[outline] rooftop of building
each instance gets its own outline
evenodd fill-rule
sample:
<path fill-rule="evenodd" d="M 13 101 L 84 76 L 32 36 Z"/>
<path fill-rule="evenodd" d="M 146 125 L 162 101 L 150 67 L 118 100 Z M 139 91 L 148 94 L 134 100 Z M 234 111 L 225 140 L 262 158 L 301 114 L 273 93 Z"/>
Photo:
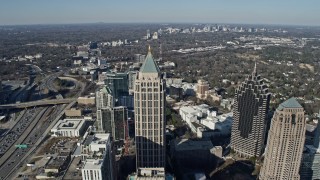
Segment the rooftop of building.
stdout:
<path fill-rule="evenodd" d="M 192 114 L 201 112 L 202 113 L 207 112 L 209 110 L 209 106 L 206 104 L 200 104 L 202 105 L 192 106 L 186 106 L 179 108 L 183 111 L 188 112 L 188 114 Z"/>
<path fill-rule="evenodd" d="M 174 180 L 174 177 L 172 175 L 168 174 L 166 174 L 165 177 L 160 176 L 162 177 L 157 176 L 159 177 L 143 177 L 135 175 L 131 175 L 129 176 L 129 180 Z"/>
<path fill-rule="evenodd" d="M 49 162 L 46 167 L 46 169 L 58 169 L 64 164 L 67 159 L 67 157 L 65 156 L 57 156 L 53 158 L 49 161 Z"/>
<path fill-rule="evenodd" d="M 149 45 L 149 50 L 145 60 L 141 68 L 140 67 L 140 72 L 143 73 L 159 73 L 160 71 L 158 66 L 154 60 L 153 56 L 152 55 L 150 46 Z"/>
<path fill-rule="evenodd" d="M 317 126 L 310 124 L 306 124 L 306 131 L 311 133 L 315 133 L 314 132 Z"/>
<path fill-rule="evenodd" d="M 59 120 L 55 126 L 54 125 L 53 129 L 63 130 L 74 129 L 78 129 L 85 123 L 85 119 L 66 119 L 62 120 Z"/>
<path fill-rule="evenodd" d="M 6 117 L 7 116 L 0 116 L 0 121 L 4 120 Z"/>
<path fill-rule="evenodd" d="M 110 138 L 110 134 L 106 133 L 104 134 L 100 133 L 102 134 L 95 134 L 93 139 L 92 140 L 91 144 L 106 144 L 107 140 L 108 142 Z"/>
<path fill-rule="evenodd" d="M 289 99 L 282 103 L 278 106 L 277 110 L 283 110 L 285 108 L 302 108 L 302 107 L 296 99 L 296 98 L 293 97 Z"/>
<path fill-rule="evenodd" d="M 87 145 L 91 144 L 92 140 L 93 142 L 94 136 L 92 135 L 88 135 L 83 143 L 84 146 L 89 146 Z"/>
<path fill-rule="evenodd" d="M 95 99 L 95 96 L 85 96 L 83 97 L 78 97 L 78 99 Z"/>
<path fill-rule="evenodd" d="M 214 147 L 211 141 L 195 141 L 188 139 L 177 139 L 174 141 L 175 145 L 175 150 L 178 151 L 196 150 L 209 150 L 213 148 L 215 148 Z"/>
<path fill-rule="evenodd" d="M 193 126 L 197 129 L 198 128 L 204 128 L 205 126 L 201 124 L 200 124 L 197 122 L 191 122 L 192 126 Z"/>
<path fill-rule="evenodd" d="M 103 86 L 100 90 L 100 92 L 104 93 L 111 94 L 111 91 L 109 87 L 107 86 Z"/>
<path fill-rule="evenodd" d="M 199 83 L 197 84 L 208 85 L 208 81 L 201 79 L 200 78 L 197 82 Z"/>
<path fill-rule="evenodd" d="M 101 169 L 103 163 L 103 159 L 87 159 L 84 164 L 83 169 L 86 170 L 96 170 Z"/>
<path fill-rule="evenodd" d="M 109 77 L 126 77 L 127 75 L 127 73 L 121 72 L 109 72 L 105 74 Z"/>
<path fill-rule="evenodd" d="M 316 153 L 320 153 L 320 149 L 317 148 L 312 145 L 305 145 L 304 148 L 304 153 L 315 154 Z"/>
<path fill-rule="evenodd" d="M 106 133 L 97 133 L 93 135 L 88 135 L 83 143 L 83 145 L 98 144 L 105 144 L 108 140 L 109 142 L 110 136 L 110 134 Z"/>

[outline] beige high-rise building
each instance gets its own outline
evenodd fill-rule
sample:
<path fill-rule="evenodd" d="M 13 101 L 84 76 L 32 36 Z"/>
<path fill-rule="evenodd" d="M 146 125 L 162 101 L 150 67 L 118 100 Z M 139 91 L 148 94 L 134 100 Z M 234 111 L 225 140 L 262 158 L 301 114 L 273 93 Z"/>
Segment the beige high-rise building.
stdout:
<path fill-rule="evenodd" d="M 303 150 L 305 140 L 306 122 L 304 116 L 304 111 L 303 107 L 299 104 L 295 98 L 291 98 L 279 105 L 272 119 L 271 126 L 269 131 L 267 145 L 265 151 L 265 157 L 262 169 L 261 169 L 259 177 L 260 180 L 299 180 L 300 178 L 299 171 Z"/>
<path fill-rule="evenodd" d="M 159 68 L 155 62 L 151 53 L 150 46 L 149 51 L 146 57 L 145 61 L 137 74 L 135 81 L 134 94 L 135 125 L 136 155 L 137 176 L 152 177 L 164 177 L 165 173 L 165 112 L 164 114 L 165 106 L 165 83 L 161 75 Z"/>
<path fill-rule="evenodd" d="M 206 99 L 207 97 L 206 91 L 210 90 L 209 89 L 209 85 L 208 82 L 200 79 L 199 81 L 198 79 L 197 88 L 197 97 L 200 99 Z"/>

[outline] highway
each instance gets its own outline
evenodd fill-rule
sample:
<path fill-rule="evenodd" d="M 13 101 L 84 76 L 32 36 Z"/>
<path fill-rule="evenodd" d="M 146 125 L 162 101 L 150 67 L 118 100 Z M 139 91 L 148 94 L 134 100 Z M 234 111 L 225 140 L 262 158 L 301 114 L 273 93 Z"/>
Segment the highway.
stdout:
<path fill-rule="evenodd" d="M 11 172 L 15 170 L 23 164 L 22 160 L 33 151 L 36 143 L 40 138 L 41 142 L 47 133 L 45 133 L 50 125 L 53 125 L 56 118 L 60 118 L 62 116 L 59 116 L 63 111 L 66 105 L 58 105 L 54 107 L 40 108 L 42 109 L 41 113 L 37 115 L 37 116 L 29 126 L 27 131 L 19 137 L 16 143 L 19 144 L 26 144 L 29 146 L 24 149 L 19 149 L 12 146 L 6 153 L 6 157 L 1 157 L 0 162 L 1 163 L 0 170 L 0 179 L 11 179 L 7 177 Z"/>
<path fill-rule="evenodd" d="M 39 147 L 50 130 L 61 117 L 63 116 L 65 108 L 69 108 L 75 104 L 76 99 L 63 99 L 62 95 L 55 89 L 53 82 L 62 72 L 55 73 L 44 78 L 38 89 L 43 89 L 47 88 L 56 93 L 56 99 L 48 100 L 41 100 L 12 104 L 0 105 L 0 109 L 6 109 L 25 108 L 34 107 L 29 109 L 24 110 L 24 114 L 19 116 L 17 122 L 4 136 L 0 137 L 0 179 L 13 179 L 20 168 L 28 162 L 32 153 Z M 81 86 L 81 91 L 76 95 L 78 96 L 84 89 L 85 85 L 81 82 L 76 82 L 76 87 Z M 26 144 L 28 148 L 21 149 L 14 147 L 18 144 Z M 56 105 L 54 106 L 48 107 L 48 105 Z M 40 107 L 45 106 L 47 107 Z"/>
<path fill-rule="evenodd" d="M 86 87 L 85 83 L 82 82 L 78 80 L 71 76 L 68 76 L 65 72 L 64 77 L 59 77 L 59 79 L 71 81 L 75 83 L 75 88 L 73 89 L 81 88 L 81 89 L 76 95 L 76 97 L 79 97 L 82 93 L 83 95 L 83 93 L 85 89 L 85 85 Z"/>
<path fill-rule="evenodd" d="M 13 93 L 10 97 L 7 103 L 24 102 L 26 101 L 31 90 L 33 88 L 36 86 L 36 83 L 34 83 L 34 79 L 35 77 L 34 73 L 39 73 L 42 71 L 38 66 L 30 64 L 26 64 L 30 69 L 29 78 L 28 82 L 21 88 Z"/>
<path fill-rule="evenodd" d="M 54 84 L 54 80 L 59 76 L 64 73 L 62 72 L 57 72 L 59 73 L 55 73 L 50 75 L 46 77 L 42 80 L 42 84 L 40 85 L 40 89 L 44 89 L 47 88 L 51 91 L 55 93 L 56 93 L 56 99 L 63 99 L 63 97 L 60 93 L 59 94 L 57 89 L 55 89 Z"/>
<path fill-rule="evenodd" d="M 5 161 L 8 150 L 14 145 L 19 138 L 28 128 L 33 120 L 36 119 L 37 114 L 41 114 L 41 110 L 44 108 L 40 108 L 38 109 L 32 109 L 27 111 L 23 116 L 6 135 L 1 138 L 0 145 L 0 165 Z"/>
<path fill-rule="evenodd" d="M 33 152 L 42 144 L 45 137 L 50 131 L 51 129 L 63 115 L 64 114 L 64 110 L 69 108 L 73 106 L 75 103 L 75 101 L 67 105 L 58 105 L 52 113 L 44 119 L 43 123 L 38 124 L 37 126 L 30 134 L 25 140 L 23 143 L 26 143 L 30 145 L 27 149 L 18 149 L 14 152 L 16 153 L 11 156 L 12 157 L 14 162 L 16 162 L 12 167 L 11 165 L 11 170 L 6 171 L 6 173 L 2 173 L 1 174 L 2 170 L 0 166 L 0 177 L 3 177 L 2 176 L 7 179 L 15 179 L 13 178 L 17 175 L 16 173 L 21 171 L 18 170 L 24 166 L 28 161 L 28 160 Z M 17 157 L 17 154 L 21 156 Z"/>

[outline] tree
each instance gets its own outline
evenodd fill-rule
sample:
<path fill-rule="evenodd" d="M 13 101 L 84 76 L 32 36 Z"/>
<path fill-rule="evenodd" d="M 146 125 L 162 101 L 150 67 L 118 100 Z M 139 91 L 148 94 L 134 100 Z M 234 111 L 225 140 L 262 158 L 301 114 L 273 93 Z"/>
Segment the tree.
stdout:
<path fill-rule="evenodd" d="M 47 177 L 51 177 L 55 175 L 54 174 L 53 172 L 48 172 L 47 175 Z"/>

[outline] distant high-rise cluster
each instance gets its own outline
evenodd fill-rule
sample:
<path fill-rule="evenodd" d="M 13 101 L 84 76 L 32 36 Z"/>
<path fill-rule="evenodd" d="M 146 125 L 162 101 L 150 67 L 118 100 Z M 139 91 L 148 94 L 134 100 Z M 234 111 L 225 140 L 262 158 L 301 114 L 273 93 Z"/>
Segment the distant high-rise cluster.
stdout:
<path fill-rule="evenodd" d="M 97 113 L 96 111 L 97 116 L 96 127 L 98 132 L 105 132 L 110 133 L 114 140 L 121 140 L 125 139 L 127 128 L 128 130 L 128 108 L 125 106 L 116 106 L 116 93 L 115 93 L 111 90 L 109 86 L 104 86 L 102 89 L 97 92 L 96 93 L 96 101 Z M 119 88 L 121 91 L 121 88 L 113 86 L 110 86 L 116 89 L 114 90 L 119 92 Z M 121 83 L 122 79 L 120 79 Z"/>
<path fill-rule="evenodd" d="M 267 114 L 269 109 L 270 95 L 271 95 L 268 91 L 268 89 L 261 78 L 257 73 L 255 64 L 255 67 L 253 73 L 247 77 L 245 81 L 239 86 L 235 93 L 234 107 L 233 112 L 233 119 L 231 139 L 231 146 L 233 150 L 241 156 L 246 157 L 255 157 L 261 156 L 263 150 L 266 128 Z"/>
<path fill-rule="evenodd" d="M 295 98 L 291 98 L 279 105 L 272 119 L 270 128 L 268 138 L 263 166 L 260 172 L 259 180 L 264 180 L 281 180 L 285 179 L 290 180 L 299 180 L 300 178 L 299 172 L 302 155 L 305 140 L 306 122 L 304 116 L 304 111 L 303 107 L 299 104 Z"/>
<path fill-rule="evenodd" d="M 149 28 L 147 31 L 146 39 L 150 39 L 151 38 L 151 34 Z"/>
<path fill-rule="evenodd" d="M 164 114 L 165 106 L 165 83 L 162 77 L 158 66 L 155 62 L 151 53 L 150 46 L 149 51 L 146 57 L 145 61 L 136 77 L 134 91 L 135 128 L 136 152 L 136 160 L 137 176 L 152 177 L 164 177 L 165 173 L 165 163 L 166 159 L 165 152 L 165 112 Z"/>

